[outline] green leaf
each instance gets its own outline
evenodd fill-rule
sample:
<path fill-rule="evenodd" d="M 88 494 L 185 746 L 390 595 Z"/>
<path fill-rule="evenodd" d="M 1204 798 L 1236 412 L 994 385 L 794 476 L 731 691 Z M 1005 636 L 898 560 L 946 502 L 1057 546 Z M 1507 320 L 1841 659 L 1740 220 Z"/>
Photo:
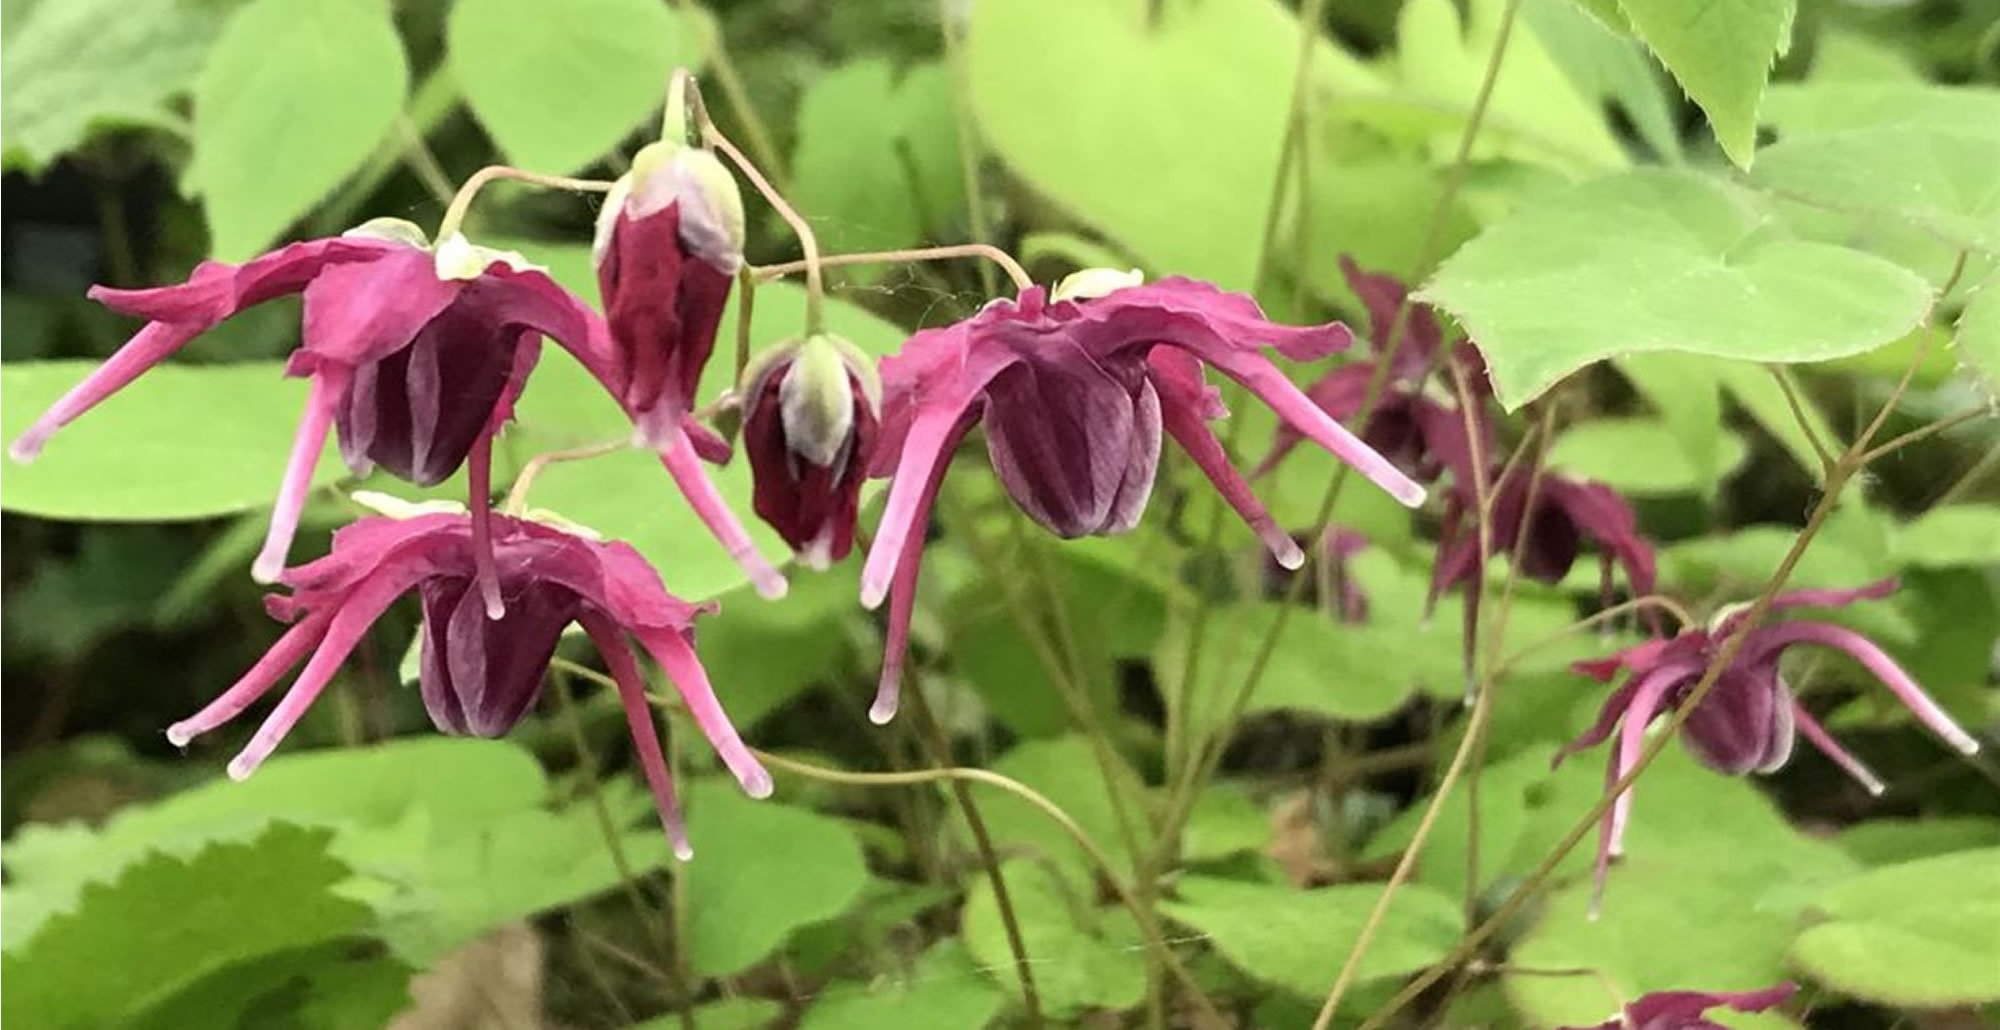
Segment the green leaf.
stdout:
<path fill-rule="evenodd" d="M 769 955 L 796 929 L 837 916 L 859 898 L 868 878 L 862 850 L 852 831 L 840 822 L 806 810 L 744 797 L 734 782 L 696 781 L 685 794 L 689 832 L 697 857 L 678 868 L 688 905 L 685 945 L 692 969 L 705 977 L 735 973 Z"/>
<path fill-rule="evenodd" d="M 149 1006 L 142 1015 L 127 1025 L 133 1030 L 175 1030 L 196 1026 L 230 1027 L 273 1025 L 304 1030 L 350 1030 L 387 1025 L 396 1015 L 413 1006 L 409 988 L 413 970 L 399 960 L 366 954 L 358 955 L 352 941 L 337 941 L 238 962 L 201 979 L 161 1003 Z"/>
<path fill-rule="evenodd" d="M 894 106 L 898 145 L 907 153 L 913 185 L 912 200 L 926 218 L 933 236 L 943 236 L 968 223 L 965 171 L 960 161 L 960 108 L 954 97 L 950 72 L 942 63 L 932 62 L 911 66 L 904 74 L 896 94 Z M 963 130 L 969 137 L 977 131 L 968 125 Z"/>
<path fill-rule="evenodd" d="M 614 148 L 661 104 L 672 68 L 692 63 L 698 49 L 675 10 L 651 0 L 572 0 L 557 18 L 538 0 L 458 0 L 448 18 L 445 35 L 449 66 L 474 114 L 511 162 L 546 174 L 564 174 L 592 164 Z"/>
<path fill-rule="evenodd" d="M 191 192 L 204 198 L 214 258 L 243 261 L 271 241 L 335 187 L 372 152 L 395 121 L 406 91 L 409 70 L 385 0 L 254 0 L 231 17 L 195 84 L 194 156 L 185 181 Z"/>
<path fill-rule="evenodd" d="M 1578 477 L 1600 481 L 1630 496 L 1700 492 L 1710 485 L 1677 444 L 1675 429 L 1662 421 L 1648 418 L 1606 418 L 1575 425 L 1563 432 L 1548 454 L 1549 466 Z M 1723 433 L 1720 459 L 1712 474 L 1717 478 L 1726 478 L 1740 466 L 1747 454 L 1747 446 L 1735 434 Z"/>
<path fill-rule="evenodd" d="M 1488 116 L 1495 131 L 1483 134 L 1474 155 L 1541 161 L 1570 171 L 1622 166 L 1627 159 L 1592 98 L 1585 97 L 1538 37 L 1537 18 L 1516 23 L 1488 102 Z M 1411 0 L 1399 11 L 1397 64 L 1403 82 L 1419 99 L 1453 110 L 1472 110 L 1507 6 L 1506 0 L 1474 0 L 1465 25 L 1451 0 Z M 1440 122 L 1431 144 L 1435 157 L 1448 158 L 1463 133 L 1463 125 Z"/>
<path fill-rule="evenodd" d="M 1989 397 L 2000 395 L 2000 273 L 1995 273 L 1984 280 L 1965 305 L 1957 322 L 1954 349 L 1959 360 L 1975 374 Z"/>
<path fill-rule="evenodd" d="M 1907 819 L 1874 819 L 1859 823 L 1842 831 L 1836 839 L 1841 848 L 1860 862 L 1872 866 L 1890 865 L 1965 850 L 2000 847 L 2000 820 L 1980 817 L 1929 817 Z"/>
<path fill-rule="evenodd" d="M 2000 553 L 2000 506 L 1964 504 L 1932 508 L 1900 529 L 1896 536 L 1894 554 L 1897 564 L 1905 567 L 1944 568 L 1967 566 L 1990 567 Z"/>
<path fill-rule="evenodd" d="M 1696 173 L 1642 170 L 1594 180 L 1528 206 L 1473 241 L 1446 262 L 1419 297 L 1443 307 L 1461 322 L 1488 360 L 1498 398 L 1510 410 L 1516 409 L 1568 374 L 1595 361 L 1631 352 L 1675 351 L 1771 362 L 1822 360 L 1866 350 L 1894 340 L 1917 324 L 1929 306 L 1930 290 L 1921 278 L 1886 261 L 1845 248 L 1777 237 L 1753 195 Z"/>
<path fill-rule="evenodd" d="M 1002 871 L 1045 1012 L 1051 1017 L 1065 1018 L 1091 1008 L 1120 1010 L 1136 1005 L 1144 995 L 1146 973 L 1142 939 L 1125 910 L 1094 908 L 1094 892 L 1084 893 L 1040 863 L 1025 858 L 1004 862 Z M 962 937 L 973 958 L 1014 998 L 1020 995 L 1014 960 L 989 881 L 981 876 L 969 890 L 962 918 Z"/>
<path fill-rule="evenodd" d="M 1724 3 L 1689 4 L 1683 0 L 1617 0 L 1636 35 L 1645 42 L 1707 116 L 1719 144 L 1732 161 L 1747 169 L 1754 154 L 1757 114 L 1773 61 L 1787 50 L 1797 0 L 1734 0 Z"/>
<path fill-rule="evenodd" d="M 1813 899 L 1808 918 L 1814 922 L 1792 944 L 1791 958 L 1798 966 L 1848 995 L 1901 1007 L 1938 1008 L 2000 1000 L 2000 964 L 1992 961 L 2000 949 L 2000 847 L 1949 854 L 1875 869 L 1829 887 Z"/>
<path fill-rule="evenodd" d="M 932 1027 L 986 1027 L 998 1013 L 1003 997 L 990 978 L 993 974 L 976 966 L 964 943 L 949 938 L 913 960 L 906 969 L 880 975 L 866 983 L 836 981 L 821 988 L 799 1024 L 799 1030 L 866 1030 L 907 1024 L 916 1016 Z"/>
<path fill-rule="evenodd" d="M 1144 0 L 1013 0 L 973 5 L 966 54 L 972 105 L 985 139 L 1014 172 L 1063 210 L 1079 217 L 1155 269 L 1200 277 L 1239 290 L 1251 284 L 1292 90 L 1299 29 L 1292 14 L 1276 2 L 1170 5 L 1152 26 Z M 1348 55 L 1322 42 L 1313 79 L 1343 95 L 1376 88 L 1376 77 Z"/>
<path fill-rule="evenodd" d="M 232 5 L 200 0 L 97 0 L 46 0 L 31 7 L 17 27 L 10 26 L 0 56 L 7 70 L 7 89 L 0 103 L 4 108 L 0 166 L 38 172 L 55 159 L 80 147 L 99 129 L 128 126 L 185 128 L 169 102 L 189 90 Z"/>
<path fill-rule="evenodd" d="M 304 381 L 283 378 L 281 363 L 256 362 L 222 366 L 165 365 L 155 369 L 53 437 L 38 462 L 9 469 L 3 507 L 8 511 L 50 518 L 96 521 L 164 521 L 203 518 L 266 506 L 275 495 L 305 398 Z M 0 433 L 10 440 L 97 366 L 95 362 L 69 361 L 9 362 L 0 367 Z M 344 473 L 330 442 L 314 478 L 315 485 L 332 482 Z"/>
<path fill-rule="evenodd" d="M 1668 160 L 1678 160 L 1681 154 L 1678 125 L 1660 74 L 1640 43 L 1632 39 L 1614 0 L 1596 0 L 1606 10 L 1587 11 L 1568 0 L 1541 0 L 1525 7 L 1522 13 L 1551 56 L 1581 92 L 1599 101 L 1616 104 L 1632 122 L 1635 130 L 1654 153 Z M 1516 55 L 1510 50 L 1507 60 L 1511 63 Z"/>
<path fill-rule="evenodd" d="M 1201 791 L 1188 818 L 1179 851 L 1184 861 L 1191 863 L 1216 860 L 1245 852 L 1261 851 L 1271 842 L 1273 835 L 1271 817 L 1242 789 L 1226 781 L 1212 784 Z"/>
<path fill-rule="evenodd" d="M 1174 890 L 1179 899 L 1160 906 L 1171 919 L 1209 936 L 1220 953 L 1247 976 L 1305 997 L 1320 998 L 1328 990 L 1382 892 L 1376 884 L 1355 884 L 1308 890 L 1190 875 L 1179 880 Z M 1463 917 L 1459 904 L 1447 895 L 1422 885 L 1407 885 L 1398 891 L 1356 975 L 1359 982 L 1416 971 L 1442 958 L 1461 935 Z"/>
<path fill-rule="evenodd" d="M 1802 135 L 1896 126 L 1988 135 L 2000 134 L 2000 91 L 1989 87 L 1889 84 L 1808 83 L 1773 86 L 1763 112 L 1763 120 L 1775 126 L 1786 139 Z"/>
<path fill-rule="evenodd" d="M 372 921 L 368 908 L 338 895 L 332 889 L 349 875 L 345 866 L 327 854 L 328 833 L 276 825 L 250 843 L 216 844 L 187 859 L 157 855 L 126 870 L 115 882 L 86 889 L 74 912 L 50 918 L 26 943 L 0 957 L 0 969 L 17 986 L 4 994 L 4 1017 L 18 1025 L 57 1028 L 114 1025 L 209 974 L 246 959 L 332 940 L 360 931 Z"/>
<path fill-rule="evenodd" d="M 841 65 L 814 80 L 798 103 L 798 140 L 792 163 L 797 207 L 813 218 L 821 246 L 834 253 L 897 249 L 914 244 L 922 230 L 909 160 L 897 151 L 901 144 L 896 89 L 888 60 L 870 57 Z M 867 281 L 884 273 L 880 266 L 849 272 Z"/>
<path fill-rule="evenodd" d="M 1967 133 L 1900 125 L 1786 139 L 1760 152 L 1752 181 L 1789 199 L 1845 212 L 1874 214 L 1899 220 L 1937 237 L 1959 249 L 2000 249 L 2000 187 L 1995 184 L 1990 171 L 2000 163 L 2000 133 Z"/>

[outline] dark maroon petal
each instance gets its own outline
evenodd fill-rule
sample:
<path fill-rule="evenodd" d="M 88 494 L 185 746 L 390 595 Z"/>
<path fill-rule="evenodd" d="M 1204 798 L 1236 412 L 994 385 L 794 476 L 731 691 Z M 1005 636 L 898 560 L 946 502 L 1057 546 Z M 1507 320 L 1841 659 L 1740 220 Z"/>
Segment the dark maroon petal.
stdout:
<path fill-rule="evenodd" d="M 293 590 L 292 597 L 267 598 L 267 606 L 277 618 L 289 620 L 303 607 L 309 607 L 352 589 L 363 579 L 381 569 L 392 566 L 427 570 L 441 575 L 460 568 L 470 576 L 467 521 L 463 515 L 435 514 L 405 519 L 366 517 L 335 531 L 330 552 L 323 558 L 285 570 L 279 582 Z"/>
<path fill-rule="evenodd" d="M 1730 776 L 1774 770 L 1789 759 L 1794 738 L 1791 698 L 1780 677 L 1774 659 L 1748 666 L 1739 660 L 1724 671 L 1704 698 L 1690 711 L 1679 735 L 1683 744 L 1700 763 Z"/>
<path fill-rule="evenodd" d="M 641 425 L 675 426 L 692 407 L 701 374 L 711 355 L 733 278 L 709 263 L 689 254 L 682 240 L 680 202 L 636 219 L 622 211 L 617 217 L 598 268 L 600 288 L 615 352 L 621 402 Z"/>
<path fill-rule="evenodd" d="M 1899 587 L 1899 578 L 1889 577 L 1861 587 L 1849 589 L 1803 589 L 1781 593 L 1775 597 L 1771 606 L 1773 611 L 1805 607 L 1826 608 L 1844 607 L 1863 600 L 1878 600 L 1892 595 Z"/>
<path fill-rule="evenodd" d="M 576 616 L 580 604 L 575 594 L 559 586 L 516 573 L 502 580 L 506 611 L 500 619 L 489 619 L 482 599 L 468 582 L 454 582 L 456 598 L 449 615 L 443 642 L 448 683 L 443 688 L 455 695 L 465 734 L 490 738 L 505 735 L 533 705 L 564 627 Z M 426 622 L 436 617 L 426 595 Z M 435 630 L 427 630 L 426 646 L 435 641 Z M 432 692 L 427 684 L 425 694 L 428 703 Z"/>
<path fill-rule="evenodd" d="M 1635 512 L 1628 502 L 1607 485 L 1555 475 L 1545 477 L 1544 487 L 1550 503 L 1561 509 L 1581 534 L 1595 542 L 1601 550 L 1615 557 L 1626 573 L 1630 590 L 1635 596 L 1653 593 L 1656 573 L 1656 558 L 1651 544 L 1640 533 Z"/>
<path fill-rule="evenodd" d="M 1796 984 L 1786 983 L 1760 990 L 1745 992 L 1704 992 L 1676 991 L 1651 993 L 1626 1006 L 1627 1021 L 1637 1030 L 1701 1030 L 1716 1025 L 1703 1018 L 1708 1010 L 1721 1007 L 1744 1013 L 1762 1012 L 1782 1004 L 1796 992 Z"/>
<path fill-rule="evenodd" d="M 422 618 L 420 625 L 419 682 L 420 694 L 434 727 L 451 735 L 470 735 L 461 695 L 453 682 L 448 656 L 450 652 L 449 631 L 453 617 L 463 600 L 472 594 L 472 580 L 461 577 L 432 579 L 420 587 Z"/>
<path fill-rule="evenodd" d="M 1349 255 L 1341 255 L 1340 265 L 1347 283 L 1361 301 L 1369 314 L 1373 347 L 1378 355 L 1387 353 L 1390 343 L 1388 335 L 1399 311 L 1405 303 L 1409 287 L 1391 275 L 1363 272 Z M 1397 348 L 1393 375 L 1406 381 L 1413 381 L 1427 372 L 1430 362 L 1442 344 L 1442 331 L 1428 305 L 1412 304 L 1405 318 L 1402 343 Z"/>
<path fill-rule="evenodd" d="M 831 464 L 823 467 L 795 451 L 785 435 L 780 399 L 783 378 L 792 365 L 788 360 L 772 365 L 751 386 L 751 395 L 746 400 L 742 439 L 754 475 L 753 509 L 797 552 L 819 567 L 845 557 L 851 549 L 858 506 L 858 494 L 865 477 L 865 455 L 876 437 L 877 425 L 872 407 L 857 377 L 848 375 L 854 415 L 852 434 Z"/>
<path fill-rule="evenodd" d="M 1157 398 L 1142 411 L 1139 397 L 1143 381 L 1136 374 L 1123 383 L 1060 340 L 1048 340 L 1045 346 L 1059 352 L 1044 360 L 1018 362 L 994 378 L 987 388 L 984 421 L 992 466 L 1011 497 L 1030 517 L 1060 537 L 1070 538 L 1105 532 L 1112 526 L 1113 506 L 1126 482 L 1137 470 L 1149 492 L 1160 439 Z M 1153 426 L 1140 425 L 1149 416 Z"/>
<path fill-rule="evenodd" d="M 365 237 L 331 237 L 292 243 L 238 266 L 217 262 L 202 262 L 183 285 L 129 290 L 97 286 L 88 291 L 91 298 L 120 313 L 156 321 L 212 325 L 243 309 L 285 294 L 299 292 L 325 269 L 341 264 L 370 261 L 407 252 L 426 253 L 406 244 Z"/>

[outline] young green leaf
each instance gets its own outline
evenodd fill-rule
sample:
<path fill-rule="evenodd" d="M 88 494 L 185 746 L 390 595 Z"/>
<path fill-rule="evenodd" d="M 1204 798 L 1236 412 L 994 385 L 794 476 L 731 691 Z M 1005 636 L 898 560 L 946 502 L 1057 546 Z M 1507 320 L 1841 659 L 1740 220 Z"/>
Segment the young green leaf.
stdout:
<path fill-rule="evenodd" d="M 992 983 L 993 971 L 980 969 L 962 942 L 947 939 L 911 961 L 906 969 L 888 971 L 865 983 L 836 981 L 821 988 L 799 1024 L 799 1030 L 872 1030 L 909 1023 L 914 1017 L 936 1027 L 981 1027 L 989 1025 L 1001 1006 L 1002 996 Z"/>
<path fill-rule="evenodd" d="M 1786 139 L 1760 152 L 1752 181 L 1786 198 L 1835 210 L 1884 216 L 1917 227 L 1957 249 L 2000 250 L 2000 187 L 1994 184 L 1993 169 L 2000 164 L 2000 129 L 1985 133 L 1963 132 L 1900 125 Z"/>
<path fill-rule="evenodd" d="M 673 67 L 694 62 L 699 52 L 676 10 L 652 0 L 570 0 L 556 17 L 540 0 L 460 0 L 452 8 L 445 31 L 449 65 L 475 115 L 510 161 L 545 174 L 564 174 L 592 164 L 614 148 L 661 104 Z"/>
<path fill-rule="evenodd" d="M 371 154 L 395 121 L 407 89 L 408 67 L 385 0 L 254 0 L 231 17 L 195 84 L 194 156 L 186 177 L 189 189 L 203 199 L 215 258 L 234 261 L 250 257 L 313 207 Z"/>
<path fill-rule="evenodd" d="M 1689 172 L 1642 170 L 1590 181 L 1533 204 L 1483 234 L 1449 259 L 1419 296 L 1456 316 L 1487 358 L 1497 396 L 1508 410 L 1516 409 L 1568 374 L 1591 363 L 1625 353 L 1669 350 L 1772 362 L 1812 361 L 1860 352 L 1892 341 L 1916 325 L 1929 307 L 1930 291 L 1923 279 L 1889 262 L 1845 248 L 1784 238 L 1773 232 L 1756 198 L 1725 183 Z"/>
<path fill-rule="evenodd" d="M 1977 376 L 1989 397 L 2000 396 L 2000 272 L 1995 272 L 1982 283 L 1967 302 L 1958 319 L 1954 341 L 1954 349 L 1959 360 Z"/>
<path fill-rule="evenodd" d="M 1703 492 L 1711 487 L 1715 480 L 1731 475 L 1746 457 L 1747 448 L 1739 436 L 1724 432 L 1720 457 L 1706 480 L 1677 444 L 1674 429 L 1662 421 L 1649 418 L 1605 418 L 1577 424 L 1562 433 L 1548 454 L 1549 467 L 1578 477 L 1600 481 L 1630 496 Z"/>
<path fill-rule="evenodd" d="M 1797 0 L 1730 0 L 1726 2 L 1690 3 L 1685 0 L 1617 0 L 1635 33 L 1659 58 L 1692 99 L 1703 109 L 1724 152 L 1737 164 L 1748 169 L 1753 159 L 1758 110 L 1773 62 L 1788 49 Z"/>
<path fill-rule="evenodd" d="M 1246 975 L 1306 997 L 1323 996 L 1382 892 L 1377 884 L 1353 884 L 1310 890 L 1190 875 L 1181 879 L 1174 890 L 1179 900 L 1162 904 L 1162 910 L 1175 921 L 1211 937 L 1219 952 Z M 1422 885 L 1406 885 L 1397 893 L 1357 974 L 1363 980 L 1412 972 L 1444 956 L 1460 934 L 1462 914 L 1457 902 L 1446 894 Z"/>
<path fill-rule="evenodd" d="M 1043 864 L 1024 857 L 1004 862 L 1002 871 L 1044 1009 L 1051 1017 L 1068 1017 L 1089 1008 L 1122 1009 L 1136 1005 L 1144 995 L 1146 972 L 1144 945 L 1131 918 L 1123 909 L 1097 909 L 1093 893 L 1084 893 Z M 981 875 L 969 890 L 962 918 L 962 936 L 974 959 L 989 970 L 1009 993 L 1018 997 L 1020 988 L 1007 938 L 989 880 Z"/>

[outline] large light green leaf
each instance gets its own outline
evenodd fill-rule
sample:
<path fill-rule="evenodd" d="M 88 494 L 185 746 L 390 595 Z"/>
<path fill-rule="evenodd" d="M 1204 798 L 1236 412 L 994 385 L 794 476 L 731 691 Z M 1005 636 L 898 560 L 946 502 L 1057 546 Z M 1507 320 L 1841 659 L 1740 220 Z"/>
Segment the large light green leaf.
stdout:
<path fill-rule="evenodd" d="M 870 57 L 843 65 L 814 80 L 799 103 L 797 144 L 792 165 L 797 205 L 814 223 L 819 242 L 829 253 L 895 249 L 916 243 L 926 225 L 959 218 L 964 201 L 963 182 L 956 165 L 956 137 L 950 117 L 949 82 L 939 67 L 911 70 L 897 83 L 887 60 Z M 863 266 L 845 274 L 867 278 L 879 277 L 884 268 Z"/>
<path fill-rule="evenodd" d="M 1523 7 L 1522 16 L 1576 88 L 1588 97 L 1620 106 L 1648 147 L 1663 159 L 1677 160 L 1681 154 L 1679 132 L 1663 78 L 1641 44 L 1630 37 L 1613 0 L 1597 0 L 1611 11 L 1587 11 L 1569 0 L 1537 0 Z M 1507 61 L 1514 61 L 1516 54 L 1510 50 Z"/>
<path fill-rule="evenodd" d="M 697 856 L 678 870 L 687 905 L 685 946 L 691 967 L 704 977 L 734 973 L 772 953 L 794 930 L 838 916 L 860 897 L 868 876 L 861 847 L 845 823 L 774 801 L 755 801 L 744 796 L 735 783 L 707 780 L 685 790 L 689 834 Z"/>
<path fill-rule="evenodd" d="M 265 506 L 275 496 L 305 399 L 305 381 L 283 378 L 281 363 L 261 362 L 219 366 L 166 365 L 155 369 L 57 434 L 35 464 L 7 469 L 4 508 L 9 511 L 52 518 L 117 521 L 159 521 L 202 518 Z M 10 440 L 94 368 L 95 362 L 67 360 L 0 364 L 0 433 Z M 329 483 L 345 472 L 329 444 L 313 481 Z"/>
<path fill-rule="evenodd" d="M 1806 971 L 1849 995 L 1902 1007 L 1935 1008 L 2000 1000 L 2000 847 L 1949 854 L 1876 869 L 1833 885 L 1812 899 L 1806 918 L 1810 924 L 1792 945 L 1791 959 Z"/>
<path fill-rule="evenodd" d="M 1221 954 L 1246 975 L 1300 995 L 1319 999 L 1331 986 L 1382 891 L 1377 884 L 1357 884 L 1305 890 L 1284 886 L 1193 876 L 1180 879 L 1174 888 L 1179 900 L 1161 906 L 1170 918 L 1210 937 Z M 1415 971 L 1443 957 L 1461 935 L 1463 914 L 1457 902 L 1439 891 L 1420 885 L 1407 885 L 1398 891 L 1378 932 L 1356 972 L 1361 981 Z"/>
<path fill-rule="evenodd" d="M 1987 135 L 2000 134 L 2000 90 L 1984 87 L 1923 85 L 1917 83 L 1865 84 L 1814 83 L 1773 86 L 1761 119 L 1775 126 L 1786 140 L 1801 135 L 1895 126 Z"/>
<path fill-rule="evenodd" d="M 1804 425 L 1785 396 L 1784 389 L 1768 370 L 1748 362 L 1720 361 L 1677 355 L 1708 364 L 1728 396 L 1777 441 L 1807 475 L 1816 481 L 1823 480 L 1826 470 L 1811 441 L 1815 438 L 1835 454 L 1843 447 L 1844 441 L 1807 391 L 1795 382 L 1794 386 L 1804 418 Z"/>
<path fill-rule="evenodd" d="M 1840 211 L 1885 216 L 1912 225 L 1958 248 L 2000 249 L 2000 186 L 1991 171 L 2000 164 L 2000 132 L 1960 132 L 1899 125 L 1789 138 L 1760 152 L 1752 181 L 1791 199 Z"/>
<path fill-rule="evenodd" d="M 1696 477 L 1711 493 L 1720 478 L 1720 464 L 1724 433 L 1721 396 L 1714 369 L 1718 362 L 1697 356 L 1664 352 L 1628 355 L 1612 359 L 1613 365 L 1659 414 L 1661 420 L 1672 432 L 1675 449 L 1685 456 Z"/>
<path fill-rule="evenodd" d="M 209 55 L 195 86 L 194 155 L 185 184 L 203 199 L 215 258 L 240 261 L 262 248 L 336 186 L 372 152 L 394 122 L 405 95 L 409 70 L 385 0 L 255 0 L 232 17 Z"/>
<path fill-rule="evenodd" d="M 1677 446 L 1675 429 L 1663 421 L 1647 418 L 1605 418 L 1579 424 L 1565 430 L 1548 453 L 1549 466 L 1577 477 L 1601 481 L 1628 495 L 1654 495 L 1699 492 L 1711 484 Z M 1739 436 L 1724 432 L 1719 462 L 1709 475 L 1726 478 L 1741 464 L 1748 450 Z"/>
<path fill-rule="evenodd" d="M 1855 353 L 1892 341 L 1915 326 L 1929 307 L 1929 289 L 1921 278 L 1886 261 L 1841 247 L 1782 238 L 1771 232 L 1754 196 L 1696 173 L 1644 170 L 1599 179 L 1542 200 L 1489 230 L 1449 259 L 1420 296 L 1448 310 L 1463 324 L 1487 358 L 1497 395 L 1510 411 L 1532 399 L 1567 374 L 1595 361 L 1630 352 L 1671 350 L 1773 362 L 1814 361 Z"/>
<path fill-rule="evenodd" d="M 981 129 L 999 156 L 1037 191 L 1100 230 L 1155 269 L 1206 278 L 1231 288 L 1245 288 L 1252 278 L 1290 100 L 1299 29 L 1290 13 L 1273 1 L 1169 4 L 1151 26 L 1146 0 L 1011 0 L 974 5 L 967 52 L 972 100 Z M 1322 43 L 1315 78 L 1342 95 L 1375 88 L 1375 78 L 1348 56 Z"/>
<path fill-rule="evenodd" d="M 1107 781 L 1086 737 L 1074 736 L 1027 741 L 1014 747 L 993 764 L 993 771 L 1022 782 L 1056 802 L 1117 865 L 1120 877 L 1129 875 L 1131 861 Z M 1099 872 L 1069 835 L 1040 810 L 1008 793 L 977 787 L 979 808 L 997 845 L 1013 853 L 1024 853 L 1072 873 L 1072 885 L 1093 883 Z M 1138 784 L 1121 780 L 1122 800 L 1136 833 L 1146 826 Z"/>
<path fill-rule="evenodd" d="M 652 0 L 568 0 L 557 17 L 540 0 L 458 0 L 448 17 L 446 38 L 449 66 L 473 112 L 511 161 L 540 172 L 561 175 L 595 162 L 627 136 L 661 103 L 672 68 L 692 61 L 698 50 L 676 11 Z"/>
<path fill-rule="evenodd" d="M 1684 0 L 1617 0 L 1635 33 L 1660 59 L 1684 89 L 1705 112 L 1723 150 L 1735 163 L 1748 168 L 1754 152 L 1757 115 L 1773 60 L 1787 49 L 1797 0 L 1734 0 L 1711 3 L 1689 3 Z"/>
<path fill-rule="evenodd" d="M 1045 866 L 1026 858 L 1004 862 L 1002 871 L 1044 1009 L 1049 1016 L 1061 1019 L 1091 1008 L 1126 1009 L 1139 1003 L 1145 988 L 1144 944 L 1130 916 L 1122 909 L 1096 909 L 1094 892 L 1084 893 Z M 1020 984 L 1013 974 L 1015 962 L 989 881 L 982 877 L 970 888 L 962 919 L 962 936 L 974 959 L 990 971 L 1011 996 L 1019 997 Z"/>
<path fill-rule="evenodd" d="M 186 859 L 159 855 L 129 868 L 112 883 L 87 889 L 74 911 L 49 919 L 29 940 L 0 957 L 0 970 L 17 986 L 4 994 L 4 1017 L 16 1025 L 54 1028 L 115 1026 L 207 975 L 243 960 L 329 941 L 359 931 L 371 923 L 369 909 L 332 891 L 349 874 L 345 866 L 327 854 L 328 834 L 289 826 L 274 826 L 251 842 L 213 845 Z"/>
<path fill-rule="evenodd" d="M 9 25 L 0 54 L 6 73 L 0 165 L 34 171 L 83 144 L 95 129 L 126 125 L 183 127 L 168 101 L 188 91 L 233 4 L 206 0 L 43 0 L 26 11 L 21 25 Z"/>
<path fill-rule="evenodd" d="M 1482 156 L 1536 160 L 1567 169 L 1584 170 L 1624 165 L 1624 154 L 1593 99 L 1585 97 L 1539 39 L 1533 20 L 1515 24 L 1489 103 L 1487 128 L 1477 152 Z M 1506 0 L 1474 0 L 1465 25 L 1451 0 L 1415 0 L 1403 6 L 1399 15 L 1397 64 L 1401 79 L 1416 99 L 1449 109 L 1471 111 L 1501 25 Z M 1440 160 L 1451 154 L 1464 130 L 1460 121 L 1441 121 L 1431 143 Z"/>

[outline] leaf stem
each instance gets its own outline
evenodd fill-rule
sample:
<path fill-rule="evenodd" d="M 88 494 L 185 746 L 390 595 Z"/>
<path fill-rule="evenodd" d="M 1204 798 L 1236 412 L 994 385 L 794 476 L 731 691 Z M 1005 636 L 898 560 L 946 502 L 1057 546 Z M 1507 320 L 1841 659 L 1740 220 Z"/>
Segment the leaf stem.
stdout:
<path fill-rule="evenodd" d="M 631 437 L 627 437 L 536 454 L 525 463 L 510 488 L 502 509 L 508 515 L 518 515 L 526 509 L 527 499 L 535 481 L 548 466 L 559 463 L 590 459 L 625 449 L 631 445 Z"/>
<path fill-rule="evenodd" d="M 697 102 L 696 109 L 702 120 L 701 130 L 706 143 L 729 158 L 794 232 L 800 243 L 804 259 L 802 263 L 806 276 L 805 334 L 811 336 L 824 331 L 824 286 L 819 246 L 812 227 L 740 150 L 720 132 Z M 690 98 L 699 98 L 699 92 L 690 90 Z"/>

